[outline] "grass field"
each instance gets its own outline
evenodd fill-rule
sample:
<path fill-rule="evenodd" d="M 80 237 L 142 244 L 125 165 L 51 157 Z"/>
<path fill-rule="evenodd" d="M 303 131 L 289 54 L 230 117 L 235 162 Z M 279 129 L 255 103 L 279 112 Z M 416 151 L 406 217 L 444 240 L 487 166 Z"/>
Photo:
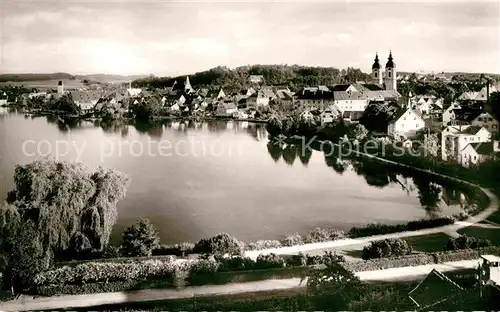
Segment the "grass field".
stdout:
<path fill-rule="evenodd" d="M 491 215 L 487 218 L 487 220 L 500 225 L 500 211 L 497 211 Z"/>
<path fill-rule="evenodd" d="M 56 89 L 58 84 L 59 80 L 36 80 L 32 81 L 10 82 L 1 82 L 0 85 L 1 86 L 7 85 L 22 86 L 29 88 L 52 88 Z M 83 88 L 86 86 L 80 80 L 62 79 L 64 86 L 68 88 Z"/>
<path fill-rule="evenodd" d="M 412 246 L 414 251 L 421 252 L 434 252 L 443 251 L 444 246 L 445 246 L 449 239 L 449 236 L 443 233 L 438 233 L 434 234 L 421 236 L 408 237 L 403 239 L 406 241 Z"/>
<path fill-rule="evenodd" d="M 488 239 L 493 245 L 500 246 L 500 229 L 495 229 L 476 227 L 472 226 L 459 230 L 458 232 L 463 235 L 464 234 L 468 236 L 473 237 Z"/>

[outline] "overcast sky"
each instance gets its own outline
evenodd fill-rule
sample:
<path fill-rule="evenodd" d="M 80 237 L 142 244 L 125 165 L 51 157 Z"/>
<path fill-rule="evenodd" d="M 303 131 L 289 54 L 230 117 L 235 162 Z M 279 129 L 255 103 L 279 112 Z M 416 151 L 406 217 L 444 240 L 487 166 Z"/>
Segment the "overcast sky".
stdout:
<path fill-rule="evenodd" d="M 48 0 L 38 2 L 0 0 L 2 4 L 2 73 L 37 72 L 67 72 L 75 74 L 105 73 L 114 74 L 149 74 L 164 75 L 185 74 L 203 70 L 219 65 L 236 66 L 248 64 L 295 64 L 344 67 L 351 66 L 370 72 L 374 56 L 377 50 L 384 66 L 391 48 L 398 69 L 404 71 L 439 71 L 500 72 L 500 2 L 471 1 L 430 3 L 425 1 L 392 1 L 380 3 L 351 1 L 291 2 L 250 1 L 244 2 L 178 2 L 154 1 L 143 3 L 136 1 L 73 1 L 67 2 Z"/>

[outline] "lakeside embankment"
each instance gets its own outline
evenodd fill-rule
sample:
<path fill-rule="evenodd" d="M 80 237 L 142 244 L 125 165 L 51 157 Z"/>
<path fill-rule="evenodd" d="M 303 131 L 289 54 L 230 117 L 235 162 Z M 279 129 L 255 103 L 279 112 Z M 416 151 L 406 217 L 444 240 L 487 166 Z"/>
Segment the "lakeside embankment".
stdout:
<path fill-rule="evenodd" d="M 67 295 L 52 297 L 43 297 L 35 298 L 25 297 L 21 300 L 14 300 L 0 304 L 0 310 L 5 311 L 25 311 L 58 309 L 81 308 L 103 305 L 162 300 L 168 300 L 201 297 L 206 297 L 254 292 L 275 291 L 299 288 L 305 288 L 307 284 L 307 279 L 293 278 L 289 279 L 269 280 L 222 285 L 193 286 L 182 289 L 155 289 L 125 292 L 103 293 L 98 293 L 87 295 Z M 450 262 L 444 263 L 391 269 L 360 272 L 355 273 L 361 281 L 370 282 L 390 282 L 416 280 L 422 278 L 434 269 L 444 272 L 460 271 L 470 269 L 475 269 L 480 262 L 480 259 Z"/>

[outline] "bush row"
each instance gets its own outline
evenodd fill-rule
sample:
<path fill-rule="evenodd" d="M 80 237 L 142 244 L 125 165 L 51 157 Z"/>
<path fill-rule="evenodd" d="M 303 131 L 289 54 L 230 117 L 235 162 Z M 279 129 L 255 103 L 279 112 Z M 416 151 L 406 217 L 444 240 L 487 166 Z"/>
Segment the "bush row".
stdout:
<path fill-rule="evenodd" d="M 293 246 L 300 245 L 307 243 L 313 243 L 329 241 L 346 237 L 343 231 L 333 229 L 325 229 L 317 227 L 312 230 L 304 237 L 299 234 L 293 234 L 281 240 L 260 240 L 252 242 L 246 244 L 240 241 L 226 233 L 221 233 L 211 238 L 202 239 L 196 243 L 188 243 L 188 242 L 172 245 L 162 245 L 158 248 L 153 250 L 153 255 L 173 255 L 181 257 L 191 254 L 209 253 L 212 254 L 222 253 L 237 254 L 244 250 L 259 250 Z"/>
<path fill-rule="evenodd" d="M 172 279 L 159 278 L 155 280 L 130 280 L 126 281 L 104 282 L 91 283 L 80 285 L 63 284 L 53 285 L 41 285 L 36 287 L 36 294 L 44 296 L 52 296 L 64 294 L 68 295 L 87 294 L 97 293 L 116 292 L 128 291 L 144 289 L 162 288 L 171 287 L 175 285 Z"/>
<path fill-rule="evenodd" d="M 383 258 L 363 261 L 349 262 L 345 262 L 345 266 L 350 270 L 356 272 L 378 270 L 409 266 L 415 266 L 457 261 L 478 259 L 480 255 L 489 254 L 500 255 L 500 247 L 496 246 L 487 247 L 478 249 L 467 249 L 463 250 L 428 253 L 415 254 L 393 258 Z"/>
<path fill-rule="evenodd" d="M 221 284 L 270 279 L 298 277 L 309 266 L 324 264 L 332 255 L 316 256 L 297 255 L 285 256 L 271 254 L 259 256 L 255 261 L 248 258 L 238 257 L 217 260 L 213 257 L 189 261 L 166 262 L 148 260 L 139 262 L 117 263 L 106 263 L 94 262 L 81 264 L 73 267 L 67 266 L 38 274 L 35 280 L 34 290 L 39 294 L 44 295 L 108 292 L 187 285 Z M 354 272 L 368 271 L 410 266 L 415 266 L 455 261 L 476 259 L 482 254 L 491 254 L 500 255 L 500 247 L 487 247 L 475 250 L 465 250 L 424 254 L 416 254 L 394 258 L 386 258 L 355 262 L 343 262 L 345 267 Z"/>
<path fill-rule="evenodd" d="M 376 224 L 370 224 L 365 227 L 354 227 L 348 232 L 348 236 L 352 238 L 366 237 L 368 236 L 388 234 L 400 232 L 405 231 L 415 231 L 423 229 L 432 228 L 453 224 L 454 223 L 454 219 L 450 217 L 439 217 L 441 218 L 429 219 L 422 219 L 414 221 L 411 221 L 405 224 L 392 225 Z"/>
<path fill-rule="evenodd" d="M 172 261 L 147 260 L 143 261 L 123 262 L 89 262 L 78 264 L 74 266 L 65 266 L 39 273 L 33 282 L 37 285 L 50 285 L 69 284 L 80 285 L 89 283 L 104 282 L 127 281 L 145 279 L 153 277 L 170 277 L 178 270 L 188 270 L 194 261 Z"/>
<path fill-rule="evenodd" d="M 213 257 L 208 257 L 204 259 L 167 261 L 153 260 L 118 262 L 88 262 L 75 265 L 67 265 L 37 274 L 34 283 L 38 286 L 61 285 L 80 285 L 105 282 L 136 281 L 154 278 L 172 278 L 181 273 L 192 276 L 223 272 L 250 271 L 302 266 L 319 264 L 323 261 L 321 256 L 307 256 L 302 254 L 283 257 L 275 254 L 270 254 L 266 255 L 259 255 L 255 261 L 249 258 L 239 257 L 226 258 L 217 260 Z"/>

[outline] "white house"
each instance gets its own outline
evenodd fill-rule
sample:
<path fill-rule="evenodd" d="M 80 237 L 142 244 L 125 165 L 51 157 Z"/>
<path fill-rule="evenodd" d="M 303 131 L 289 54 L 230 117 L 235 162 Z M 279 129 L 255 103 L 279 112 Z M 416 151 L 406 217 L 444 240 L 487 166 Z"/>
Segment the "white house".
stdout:
<path fill-rule="evenodd" d="M 425 128 L 425 122 L 421 115 L 415 111 L 410 108 L 405 109 L 407 110 L 403 110 L 393 118 L 393 120 L 389 122 L 388 127 L 388 136 L 395 138 L 400 137 L 408 138 L 415 136 L 418 131 Z"/>
<path fill-rule="evenodd" d="M 486 112 L 482 113 L 474 119 L 472 120 L 471 124 L 474 126 L 483 127 L 487 129 L 492 135 L 494 137 L 499 131 L 499 123 L 493 116 Z"/>
<path fill-rule="evenodd" d="M 0 105 L 7 105 L 8 98 L 6 93 L 4 92 L 0 97 Z"/>
<path fill-rule="evenodd" d="M 256 107 L 263 106 L 268 106 L 270 101 L 276 99 L 276 96 L 272 90 L 268 89 L 261 89 L 256 93 L 252 94 L 247 100 L 247 107 L 258 108 Z"/>
<path fill-rule="evenodd" d="M 368 104 L 368 97 L 361 93 L 356 91 L 354 92 L 349 90 L 345 91 L 333 91 L 333 103 L 338 110 L 342 113 L 347 111 L 352 112 L 364 112 Z"/>
<path fill-rule="evenodd" d="M 218 100 L 223 98 L 227 96 L 226 95 L 223 90 L 222 88 L 221 88 L 218 93 L 216 97 L 217 100 L 218 98 Z"/>
<path fill-rule="evenodd" d="M 70 95 L 73 101 L 76 105 L 80 107 L 81 110 L 85 111 L 92 110 L 96 105 L 101 98 L 101 93 L 97 91 L 72 91 L 71 90 Z"/>
<path fill-rule="evenodd" d="M 460 162 L 462 166 L 467 167 L 472 167 L 485 161 L 493 157 L 494 153 L 494 142 L 486 142 L 482 143 L 469 143 L 464 149 L 460 151 Z"/>
<path fill-rule="evenodd" d="M 483 127 L 464 125 L 466 126 L 449 126 L 442 131 L 441 136 L 442 160 L 449 160 L 454 159 L 461 163 L 461 157 L 460 153 L 469 143 L 483 143 L 491 141 L 491 134 Z"/>
<path fill-rule="evenodd" d="M 450 122 L 456 118 L 454 111 L 455 109 L 459 109 L 461 108 L 459 104 L 457 103 L 452 103 L 450 106 L 445 109 L 442 115 L 442 122 L 443 126 L 448 126 Z"/>
<path fill-rule="evenodd" d="M 177 103 L 176 103 L 170 107 L 170 110 L 173 111 L 180 111 L 180 105 Z"/>
<path fill-rule="evenodd" d="M 128 88 L 127 91 L 127 96 L 130 97 L 135 97 L 139 95 L 142 91 L 140 88 Z"/>
<path fill-rule="evenodd" d="M 313 122 L 314 120 L 314 116 L 310 110 L 304 110 L 300 115 L 300 119 L 303 121 Z"/>
<path fill-rule="evenodd" d="M 234 116 L 232 115 L 238 111 L 238 110 L 235 104 L 231 102 L 226 102 L 222 103 L 219 103 L 217 106 L 215 113 L 216 116 L 225 117 Z"/>
<path fill-rule="evenodd" d="M 247 119 L 249 118 L 248 114 L 243 111 L 239 110 L 233 113 L 233 118 L 240 119 Z"/>
<path fill-rule="evenodd" d="M 327 109 L 321 112 L 320 117 L 321 123 L 322 125 L 326 124 L 331 123 L 339 118 L 340 114 L 338 111 L 332 108 L 328 109 Z"/>

